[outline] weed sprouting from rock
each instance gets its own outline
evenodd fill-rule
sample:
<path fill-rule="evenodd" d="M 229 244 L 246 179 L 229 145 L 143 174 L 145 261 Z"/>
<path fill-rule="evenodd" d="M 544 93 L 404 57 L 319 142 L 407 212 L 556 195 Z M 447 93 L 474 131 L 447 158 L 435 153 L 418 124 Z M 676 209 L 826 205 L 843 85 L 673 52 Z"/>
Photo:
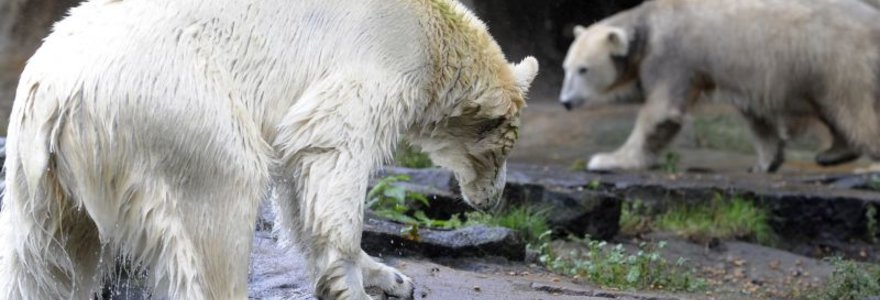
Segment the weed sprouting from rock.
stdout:
<path fill-rule="evenodd" d="M 663 258 L 660 253 L 665 247 L 665 241 L 655 244 L 641 243 L 636 250 L 628 251 L 620 244 L 612 246 L 603 241 L 597 241 L 586 238 L 579 238 L 569 237 L 569 241 L 580 245 L 567 253 L 561 253 L 549 239 L 550 231 L 541 236 L 541 242 L 538 248 L 540 262 L 553 272 L 582 279 L 606 288 L 625 289 L 651 289 L 671 291 L 684 291 L 693 292 L 702 290 L 706 288 L 706 281 L 696 277 L 695 272 L 687 267 L 687 261 L 683 258 L 679 258 L 676 262 L 672 263 Z"/>
<path fill-rule="evenodd" d="M 471 212 L 466 214 L 467 221 L 466 225 L 470 226 L 480 224 L 492 226 L 496 226 L 508 228 L 518 232 L 530 245 L 539 241 L 539 236 L 550 229 L 547 218 L 548 211 L 536 209 L 529 207 L 517 207 L 498 214 L 492 214 L 481 212 Z"/>

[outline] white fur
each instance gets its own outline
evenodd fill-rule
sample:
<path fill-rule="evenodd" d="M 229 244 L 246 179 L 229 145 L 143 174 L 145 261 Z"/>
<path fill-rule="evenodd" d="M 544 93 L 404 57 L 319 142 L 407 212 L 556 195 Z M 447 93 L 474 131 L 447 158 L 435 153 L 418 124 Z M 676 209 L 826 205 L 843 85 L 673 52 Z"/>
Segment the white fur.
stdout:
<path fill-rule="evenodd" d="M 293 241 L 307 253 L 319 298 L 368 299 L 363 286 L 372 285 L 398 297 L 411 297 L 413 286 L 411 279 L 375 261 L 360 249 L 363 203 L 367 180 L 374 168 L 388 158 L 403 135 L 457 173 L 465 198 L 478 208 L 497 207 L 504 180 L 504 158 L 513 145 L 525 91 L 538 70 L 532 57 L 511 68 L 481 22 L 451 0 L 303 0 L 299 1 L 257 0 L 130 1 L 92 0 L 72 10 L 70 17 L 58 23 L 23 72 L 12 114 L 7 147 L 7 192 L 0 218 L 0 299 L 85 299 L 92 296 L 117 255 L 149 270 L 157 296 L 175 299 L 245 299 L 248 258 L 258 202 L 272 195 L 278 217 L 276 227 L 287 241 Z M 454 14 L 440 13 L 450 7 Z"/>
<path fill-rule="evenodd" d="M 652 0 L 586 27 L 575 27 L 576 38 L 569 50 L 564 63 L 565 75 L 560 101 L 569 108 L 585 104 L 599 104 L 623 97 L 632 97 L 645 102 L 627 142 L 615 152 L 596 154 L 587 166 L 591 169 L 641 169 L 649 167 L 664 148 L 676 135 L 688 110 L 705 96 L 718 98 L 735 106 L 743 112 L 753 134 L 758 160 L 752 171 L 773 172 L 784 162 L 784 147 L 791 134 L 796 134 L 803 119 L 819 120 L 830 128 L 833 136 L 833 146 L 816 157 L 820 164 L 835 164 L 854 159 L 863 154 L 880 159 L 880 118 L 876 105 L 880 92 L 880 13 L 863 2 L 854 0 L 811 0 L 797 1 L 775 0 Z"/>

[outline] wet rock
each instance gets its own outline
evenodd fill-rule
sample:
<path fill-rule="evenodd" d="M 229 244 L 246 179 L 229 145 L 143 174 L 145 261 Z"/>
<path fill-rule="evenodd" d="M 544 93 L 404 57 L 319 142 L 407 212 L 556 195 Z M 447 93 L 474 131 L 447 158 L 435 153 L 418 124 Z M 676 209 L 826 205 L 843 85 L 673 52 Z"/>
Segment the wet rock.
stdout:
<path fill-rule="evenodd" d="M 594 188 L 617 196 L 622 199 L 639 199 L 649 204 L 660 208 L 671 203 L 698 203 L 712 199 L 717 195 L 728 197 L 738 196 L 756 201 L 761 206 L 768 208 L 771 212 L 771 227 L 784 238 L 792 240 L 804 240 L 849 241 L 867 238 L 868 219 L 866 215 L 869 205 L 880 206 L 880 193 L 849 188 L 860 186 L 857 181 L 864 182 L 867 176 L 843 175 L 815 176 L 744 174 L 674 174 L 643 172 L 635 173 L 608 173 L 572 172 L 556 167 L 531 165 L 511 164 L 509 168 L 509 185 L 526 182 L 537 185 L 574 189 L 581 188 Z"/>
<path fill-rule="evenodd" d="M 281 299 L 310 300 L 315 299 L 312 295 L 310 280 L 307 276 L 306 264 L 302 255 L 293 249 L 283 249 L 279 247 L 269 232 L 257 232 L 252 245 L 251 260 L 248 282 L 248 294 L 250 299 Z"/>
<path fill-rule="evenodd" d="M 585 176 L 584 173 L 553 170 L 552 174 L 543 173 L 540 166 L 520 165 L 513 164 L 508 168 L 508 180 L 503 196 L 508 205 L 526 205 L 549 210 L 549 224 L 561 233 L 582 236 L 586 234 L 603 239 L 610 238 L 618 232 L 621 202 L 620 198 L 613 194 L 599 191 L 592 191 L 584 188 L 599 177 Z M 452 215 L 473 210 L 459 198 L 458 184 L 451 172 L 441 169 L 413 169 L 386 167 L 371 181 L 375 183 L 379 178 L 397 174 L 407 175 L 412 179 L 408 182 L 398 184 L 410 190 L 425 194 L 431 201 L 431 207 L 424 212 L 431 218 L 446 219 Z"/>
<path fill-rule="evenodd" d="M 603 291 L 574 289 L 565 287 L 535 282 L 529 285 L 532 290 L 544 292 L 556 296 L 562 295 L 569 296 L 592 297 L 588 299 L 609 299 L 632 300 L 673 300 L 677 298 L 672 298 L 649 296 L 630 295 L 613 293 Z"/>
<path fill-rule="evenodd" d="M 405 225 L 378 218 L 369 214 L 364 223 L 364 230 L 361 244 L 363 249 L 372 255 L 391 255 L 395 256 L 410 255 L 429 257 L 452 257 L 499 256 L 514 260 L 523 260 L 525 256 L 525 243 L 514 231 L 504 228 L 480 226 L 467 227 L 455 230 L 443 230 L 422 228 L 417 231 L 417 235 L 410 232 Z"/>
<path fill-rule="evenodd" d="M 505 192 L 505 198 L 509 204 L 518 205 L 526 205 L 548 210 L 548 220 L 550 227 L 562 234 L 572 234 L 578 236 L 588 235 L 602 239 L 608 239 L 614 236 L 619 230 L 619 220 L 622 201 L 615 195 L 603 192 L 580 189 L 571 189 L 555 187 L 547 187 L 530 183 L 514 182 L 509 182 Z"/>

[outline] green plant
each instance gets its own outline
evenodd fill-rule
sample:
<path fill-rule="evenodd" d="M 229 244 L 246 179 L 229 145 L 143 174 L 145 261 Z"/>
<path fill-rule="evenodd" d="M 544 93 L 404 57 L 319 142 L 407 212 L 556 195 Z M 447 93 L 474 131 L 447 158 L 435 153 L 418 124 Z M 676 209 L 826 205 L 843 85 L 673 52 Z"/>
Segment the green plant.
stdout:
<path fill-rule="evenodd" d="M 669 151 L 664 156 L 664 161 L 662 165 L 661 164 L 661 169 L 665 172 L 670 173 L 674 173 L 678 172 L 678 165 L 680 160 L 680 156 L 677 152 L 673 152 Z"/>
<path fill-rule="evenodd" d="M 445 228 L 456 228 L 461 226 L 462 222 L 458 214 L 447 220 L 437 220 L 427 217 L 424 211 L 418 208 L 426 208 L 430 205 L 428 199 L 420 193 L 409 191 L 396 183 L 410 180 L 407 175 L 395 175 L 386 177 L 380 180 L 369 192 L 367 196 L 367 207 L 374 211 L 379 216 L 408 225 L 407 230 L 411 236 L 417 236 L 418 228 L 422 227 Z"/>
<path fill-rule="evenodd" d="M 481 212 L 472 212 L 466 213 L 467 221 L 465 225 L 470 226 L 478 224 L 503 227 L 511 229 L 518 232 L 527 242 L 532 243 L 537 242 L 540 235 L 545 232 L 550 230 L 547 219 L 548 212 L 545 210 L 537 210 L 530 207 L 518 207 L 496 214 L 492 214 Z"/>
<path fill-rule="evenodd" d="M 861 264 L 854 262 L 844 260 L 838 257 L 829 259 L 834 264 L 835 269 L 827 283 L 821 288 L 811 293 L 808 299 L 824 300 L 828 299 L 855 300 L 867 299 L 870 297 L 880 295 L 880 266 L 873 264 Z"/>
<path fill-rule="evenodd" d="M 866 227 L 868 238 L 871 243 L 878 243 L 878 236 L 880 236 L 880 225 L 878 225 L 878 220 L 877 209 L 875 205 L 868 204 L 866 214 L 867 222 Z"/>
<path fill-rule="evenodd" d="M 630 236 L 635 236 L 646 233 L 651 232 L 652 222 L 652 218 L 648 211 L 648 207 L 640 200 L 633 201 L 627 201 L 623 203 L 619 222 L 620 226 L 620 232 L 625 235 Z"/>
<path fill-rule="evenodd" d="M 605 242 L 586 239 L 568 238 L 572 241 L 581 245 L 581 250 L 572 251 L 566 255 L 558 255 L 549 239 L 549 231 L 540 237 L 539 260 L 551 271 L 565 275 L 580 278 L 607 288 L 626 289 L 650 289 L 693 292 L 705 289 L 706 285 L 705 280 L 697 278 L 692 270 L 687 267 L 685 259 L 680 258 L 674 263 L 670 263 L 659 254 L 665 248 L 665 242 L 659 242 L 656 246 L 645 243 L 640 244 L 635 254 L 628 253 L 622 245 L 610 246 Z"/>
<path fill-rule="evenodd" d="M 576 172 L 586 171 L 587 169 L 587 161 L 583 159 L 578 159 L 574 161 L 573 161 L 571 165 L 568 167 L 569 171 Z"/>
<path fill-rule="evenodd" d="M 418 150 L 407 142 L 403 141 L 399 145 L 394 157 L 395 164 L 402 167 L 419 169 L 422 168 L 430 168 L 434 166 L 428 155 Z"/>
<path fill-rule="evenodd" d="M 873 174 L 868 178 L 867 185 L 867 189 L 875 191 L 880 191 L 880 175 L 874 174 Z"/>
<path fill-rule="evenodd" d="M 602 188 L 602 184 L 598 179 L 594 179 L 590 181 L 586 187 L 589 190 L 595 190 L 593 191 L 599 190 Z"/>
<path fill-rule="evenodd" d="M 657 217 L 656 222 L 658 229 L 671 231 L 681 236 L 695 240 L 707 240 L 713 238 L 724 239 L 737 238 L 751 239 L 763 244 L 771 244 L 776 240 L 776 236 L 769 224 L 770 213 L 755 204 L 740 197 L 733 197 L 725 200 L 721 195 L 717 195 L 714 199 L 708 203 L 675 205 Z"/>

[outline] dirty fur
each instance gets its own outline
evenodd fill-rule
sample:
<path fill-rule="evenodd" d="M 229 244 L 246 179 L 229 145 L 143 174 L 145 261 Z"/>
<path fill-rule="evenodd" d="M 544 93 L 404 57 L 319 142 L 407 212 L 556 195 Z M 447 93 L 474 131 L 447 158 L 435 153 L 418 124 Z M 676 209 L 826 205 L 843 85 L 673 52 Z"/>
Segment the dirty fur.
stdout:
<path fill-rule="evenodd" d="M 175 299 L 243 299 L 247 297 L 247 271 L 252 234 L 260 201 L 271 197 L 278 219 L 275 227 L 285 243 L 303 249 L 319 297 L 325 299 L 369 299 L 363 286 L 376 286 L 389 295 L 412 299 L 413 280 L 367 256 L 360 248 L 364 197 L 370 173 L 389 158 L 402 136 L 429 153 L 436 163 L 453 170 L 461 183 L 463 198 L 478 209 L 497 208 L 505 180 L 505 158 L 515 142 L 525 94 L 539 67 L 531 56 L 519 64 L 509 64 L 483 24 L 459 4 L 450 0 L 230 1 L 121 1 L 91 0 L 71 10 L 70 16 L 59 22 L 25 68 L 20 81 L 10 123 L 5 167 L 7 188 L 0 217 L 0 299 L 87 299 L 93 296 L 118 255 L 149 271 L 155 297 Z"/>

